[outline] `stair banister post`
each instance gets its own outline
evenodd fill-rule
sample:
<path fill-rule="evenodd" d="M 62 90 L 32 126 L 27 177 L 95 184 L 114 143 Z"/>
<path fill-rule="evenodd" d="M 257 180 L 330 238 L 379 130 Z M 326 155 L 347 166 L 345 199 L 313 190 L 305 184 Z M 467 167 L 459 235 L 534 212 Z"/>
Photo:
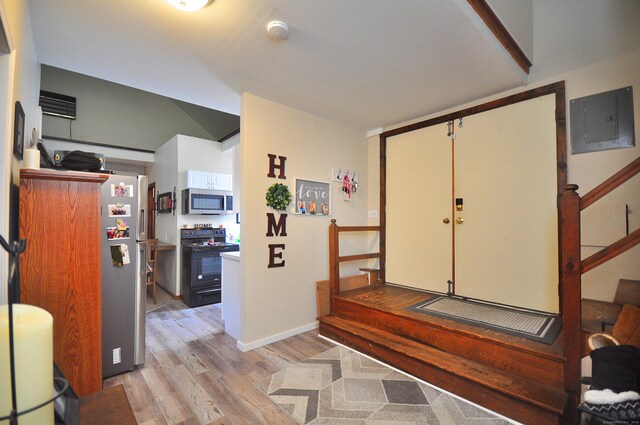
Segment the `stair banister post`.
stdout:
<path fill-rule="evenodd" d="M 580 207 L 581 199 L 577 192 L 578 186 L 574 184 L 568 184 L 564 188 L 560 201 L 561 231 L 561 305 L 563 329 L 563 352 L 567 360 L 564 366 L 564 385 L 569 397 L 568 412 L 575 411 L 575 406 L 578 401 L 580 393 L 580 372 L 581 340 L 580 336 L 581 322 L 581 251 L 580 228 Z"/>
<path fill-rule="evenodd" d="M 331 223 L 329 227 L 329 278 L 330 300 L 330 312 L 332 315 L 335 311 L 335 303 L 334 298 L 339 292 L 339 228 L 336 223 L 336 219 L 331 219 Z"/>

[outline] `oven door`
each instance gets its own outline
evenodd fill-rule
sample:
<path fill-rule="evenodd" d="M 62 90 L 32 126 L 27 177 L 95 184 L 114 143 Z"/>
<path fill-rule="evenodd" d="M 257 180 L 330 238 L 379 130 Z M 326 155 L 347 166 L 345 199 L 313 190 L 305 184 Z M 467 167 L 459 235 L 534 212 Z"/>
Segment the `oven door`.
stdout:
<path fill-rule="evenodd" d="M 204 287 L 209 287 L 209 289 L 221 289 L 221 260 L 220 253 L 215 251 L 208 247 L 193 248 L 191 259 L 191 289 L 193 290 Z"/>

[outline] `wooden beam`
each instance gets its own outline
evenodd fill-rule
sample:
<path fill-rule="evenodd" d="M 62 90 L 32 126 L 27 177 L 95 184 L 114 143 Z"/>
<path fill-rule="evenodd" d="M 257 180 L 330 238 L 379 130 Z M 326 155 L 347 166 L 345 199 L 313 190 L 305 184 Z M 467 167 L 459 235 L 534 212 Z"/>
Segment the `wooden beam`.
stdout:
<path fill-rule="evenodd" d="M 379 138 L 379 178 L 380 182 L 379 195 L 379 224 L 380 228 L 379 243 L 379 250 L 380 254 L 379 265 L 380 270 L 379 277 L 382 284 L 386 284 L 386 149 L 387 137 L 381 134 Z"/>
<path fill-rule="evenodd" d="M 582 273 L 589 271 L 637 245 L 640 244 L 640 229 L 636 229 L 635 231 L 617 241 L 605 248 L 582 261 L 581 266 Z"/>
<path fill-rule="evenodd" d="M 522 70 L 528 75 L 532 64 L 515 40 L 487 3 L 485 0 L 466 0 L 469 4 L 483 21 L 496 38 L 503 46 Z"/>
<path fill-rule="evenodd" d="M 559 197 L 562 194 L 567 183 L 567 156 L 566 133 L 566 110 L 565 87 L 565 81 L 561 81 L 553 85 L 555 88 L 555 109 L 556 131 L 556 149 L 557 171 L 557 193 Z"/>

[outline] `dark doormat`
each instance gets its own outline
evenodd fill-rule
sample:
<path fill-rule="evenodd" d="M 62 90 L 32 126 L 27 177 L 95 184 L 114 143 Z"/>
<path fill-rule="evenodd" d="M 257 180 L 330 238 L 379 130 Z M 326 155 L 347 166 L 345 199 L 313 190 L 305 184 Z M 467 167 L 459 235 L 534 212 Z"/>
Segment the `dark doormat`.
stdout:
<path fill-rule="evenodd" d="M 491 329 L 546 344 L 552 344 L 559 334 L 562 328 L 561 318 L 555 314 L 540 312 L 521 308 L 498 305 L 492 303 L 444 296 L 439 296 L 406 308 L 409 310 L 440 317 L 458 322 Z"/>

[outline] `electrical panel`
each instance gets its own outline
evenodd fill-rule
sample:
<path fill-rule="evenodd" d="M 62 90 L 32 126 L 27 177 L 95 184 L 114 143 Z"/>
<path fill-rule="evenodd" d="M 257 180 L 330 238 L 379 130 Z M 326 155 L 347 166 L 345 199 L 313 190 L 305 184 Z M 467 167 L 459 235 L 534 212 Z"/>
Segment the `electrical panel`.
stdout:
<path fill-rule="evenodd" d="M 614 149 L 635 146 L 633 100 L 632 86 L 571 100 L 570 104 L 571 136 L 572 154 Z"/>

